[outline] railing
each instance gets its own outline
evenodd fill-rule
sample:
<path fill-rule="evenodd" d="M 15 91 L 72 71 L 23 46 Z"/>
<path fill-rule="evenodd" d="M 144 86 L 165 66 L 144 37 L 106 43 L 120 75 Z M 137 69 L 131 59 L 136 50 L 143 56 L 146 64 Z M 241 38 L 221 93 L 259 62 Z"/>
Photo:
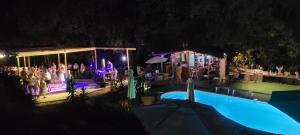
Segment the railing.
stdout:
<path fill-rule="evenodd" d="M 244 98 L 256 100 L 267 102 L 270 100 L 271 96 L 271 94 L 269 94 L 257 92 L 252 91 L 248 90 L 235 89 L 228 87 L 215 87 L 215 90 L 213 91 L 209 91 L 211 92 L 232 96 Z"/>

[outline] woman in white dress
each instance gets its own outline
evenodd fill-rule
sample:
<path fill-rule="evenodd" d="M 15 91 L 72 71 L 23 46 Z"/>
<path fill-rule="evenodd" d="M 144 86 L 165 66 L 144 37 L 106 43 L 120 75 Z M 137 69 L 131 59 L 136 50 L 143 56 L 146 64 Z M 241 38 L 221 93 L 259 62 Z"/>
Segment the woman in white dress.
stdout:
<path fill-rule="evenodd" d="M 65 68 L 66 68 L 64 64 L 60 64 L 60 70 L 59 79 L 61 82 L 62 83 L 66 82 L 65 81 Z"/>

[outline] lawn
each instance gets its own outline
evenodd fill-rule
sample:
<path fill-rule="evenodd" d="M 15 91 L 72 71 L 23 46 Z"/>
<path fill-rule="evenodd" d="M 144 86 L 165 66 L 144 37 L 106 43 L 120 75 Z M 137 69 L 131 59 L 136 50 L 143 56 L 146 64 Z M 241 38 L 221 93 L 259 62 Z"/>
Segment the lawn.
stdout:
<path fill-rule="evenodd" d="M 251 91 L 263 93 L 270 94 L 273 92 L 271 91 L 285 91 L 296 90 L 300 90 L 300 86 L 294 85 L 283 84 L 279 83 L 275 83 L 265 82 L 258 83 L 248 82 L 250 83 L 242 82 L 236 82 L 231 85 L 231 86 L 236 89 L 249 90 Z"/>

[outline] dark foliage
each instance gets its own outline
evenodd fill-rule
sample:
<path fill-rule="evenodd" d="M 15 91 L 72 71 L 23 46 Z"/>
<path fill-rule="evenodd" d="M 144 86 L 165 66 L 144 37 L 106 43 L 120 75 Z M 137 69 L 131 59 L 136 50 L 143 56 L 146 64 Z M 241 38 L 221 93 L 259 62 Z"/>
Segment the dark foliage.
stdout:
<path fill-rule="evenodd" d="M 290 68 L 295 69 L 300 57 L 299 30 L 299 0 L 293 0 L 193 0 L 152 0 L 148 1 L 140 0 L 50 0 L 43 1 L 35 0 L 7 0 L 0 5 L 0 41 L 1 47 L 8 48 L 13 48 L 27 46 L 77 46 L 132 46 L 144 49 L 148 51 L 155 50 L 171 51 L 181 49 L 191 49 L 203 52 L 206 52 L 220 56 L 226 51 L 232 57 L 236 51 L 243 51 L 252 50 L 258 64 L 262 65 L 267 68 L 271 68 L 275 65 L 285 64 Z"/>
<path fill-rule="evenodd" d="M 31 109 L 31 107 L 33 107 L 32 97 L 25 94 L 20 84 L 20 80 L 19 77 L 15 76 L 8 75 L 4 73 L 0 73 L 0 107 L 5 111 L 9 111 L 7 112 L 14 111 L 19 111 L 25 109 Z"/>
<path fill-rule="evenodd" d="M 123 108 L 118 102 L 125 98 L 124 92 L 119 93 L 119 92 L 112 93 L 107 95 L 88 99 L 87 97 L 83 100 L 79 97 L 75 97 L 72 101 L 65 103 L 51 106 L 39 107 L 34 107 L 30 96 L 25 96 L 19 83 L 19 77 L 11 76 L 4 74 L 0 74 L 0 116 L 2 124 L 1 125 L 2 133 L 13 135 L 17 134 L 30 135 L 37 135 L 41 134 L 48 135 L 66 135 L 70 134 L 83 135 L 116 134 L 132 134 L 145 135 L 147 134 L 138 120 L 134 115 Z"/>

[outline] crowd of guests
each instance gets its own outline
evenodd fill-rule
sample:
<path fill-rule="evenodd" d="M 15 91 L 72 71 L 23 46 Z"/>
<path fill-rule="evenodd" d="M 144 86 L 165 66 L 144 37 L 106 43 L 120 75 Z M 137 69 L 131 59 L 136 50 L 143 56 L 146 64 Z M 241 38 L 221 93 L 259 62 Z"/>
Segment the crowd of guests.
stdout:
<path fill-rule="evenodd" d="M 22 71 L 20 72 L 21 82 L 22 86 L 24 87 L 25 93 L 30 94 L 35 96 L 39 96 L 42 95 L 45 99 L 47 92 L 51 92 L 51 88 L 49 87 L 52 77 L 47 68 L 41 67 L 31 67 L 27 68 L 22 68 Z"/>
<path fill-rule="evenodd" d="M 77 63 L 71 64 L 70 63 L 67 67 L 63 64 L 59 64 L 58 66 L 54 63 L 51 64 L 53 65 L 47 67 L 43 66 L 39 67 L 38 66 L 32 67 L 24 67 L 20 69 L 20 73 L 21 83 L 24 88 L 25 89 L 27 94 L 31 94 L 35 96 L 41 96 L 46 97 L 46 94 L 51 91 L 50 83 L 58 84 L 61 84 L 66 83 L 66 71 L 69 71 L 67 76 L 71 76 L 74 78 L 83 78 L 83 77 L 87 71 L 85 65 L 83 64 L 78 65 Z"/>
<path fill-rule="evenodd" d="M 39 97 L 41 96 L 46 97 L 47 93 L 51 92 L 51 86 L 53 87 L 54 84 L 67 84 L 69 79 L 71 78 L 68 77 L 72 77 L 72 79 L 90 79 L 94 77 L 95 73 L 95 71 L 93 65 L 87 66 L 86 66 L 82 63 L 79 64 L 77 63 L 65 65 L 61 63 L 57 65 L 55 64 L 57 63 L 52 63 L 52 64 L 45 66 L 23 67 L 19 68 L 19 72 L 17 67 L 11 66 L 0 66 L 0 73 L 7 73 L 5 74 L 20 76 L 21 84 L 26 94 L 30 94 L 36 96 L 34 97 Z M 118 76 L 118 71 L 114 66 L 113 68 L 113 64 L 109 61 L 105 68 L 104 72 L 102 76 L 104 80 L 108 78 L 112 80 L 117 80 Z"/>

